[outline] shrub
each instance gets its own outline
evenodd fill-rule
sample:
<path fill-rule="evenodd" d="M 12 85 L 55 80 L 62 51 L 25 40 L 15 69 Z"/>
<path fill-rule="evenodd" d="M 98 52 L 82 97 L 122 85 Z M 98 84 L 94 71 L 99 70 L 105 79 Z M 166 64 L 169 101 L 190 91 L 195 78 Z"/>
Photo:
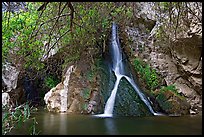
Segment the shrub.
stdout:
<path fill-rule="evenodd" d="M 19 106 L 18 106 L 12 110 L 12 112 L 7 108 L 8 109 L 3 109 L 3 113 L 4 111 L 2 118 L 2 135 L 5 135 L 9 133 L 14 128 L 21 128 L 22 124 L 28 120 L 29 120 L 31 116 L 31 112 L 35 110 L 33 109 L 31 109 L 27 101 L 26 103 Z M 35 125 L 37 123 L 35 120 L 35 123 L 32 123 L 31 127 L 35 129 L 35 130 L 31 132 L 35 134 L 37 134 Z M 35 119 L 35 117 L 31 118 L 34 119 Z"/>
<path fill-rule="evenodd" d="M 178 90 L 177 90 L 175 85 L 173 83 L 172 85 L 166 86 L 162 86 L 160 91 L 162 92 L 169 91 L 173 92 L 174 94 L 182 99 L 183 99 L 183 95 L 182 97 L 178 92 Z"/>
<path fill-rule="evenodd" d="M 142 79 L 143 77 L 143 80 L 147 85 L 150 90 L 152 90 L 156 88 L 156 86 L 157 88 L 159 83 L 158 79 L 158 76 L 155 70 L 156 69 L 151 69 L 149 65 L 145 64 L 145 63 L 138 59 L 136 59 L 133 61 L 133 65 L 138 74 L 141 75 Z"/>
<path fill-rule="evenodd" d="M 47 87 L 52 88 L 56 86 L 60 81 L 56 78 L 53 76 L 48 76 L 46 77 L 44 82 Z"/>

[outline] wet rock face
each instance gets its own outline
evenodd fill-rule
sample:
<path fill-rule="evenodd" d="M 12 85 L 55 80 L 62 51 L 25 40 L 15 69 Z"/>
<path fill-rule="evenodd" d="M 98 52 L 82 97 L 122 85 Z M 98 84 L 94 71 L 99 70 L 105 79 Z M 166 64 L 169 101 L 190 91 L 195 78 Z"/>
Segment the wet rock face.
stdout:
<path fill-rule="evenodd" d="M 152 116 L 151 112 L 149 110 L 142 100 L 140 98 L 134 89 L 128 81 L 124 78 L 123 77 L 120 81 L 118 89 L 116 95 L 113 112 L 113 115 L 118 116 Z M 114 74 L 105 62 L 104 60 L 101 65 L 101 67 L 103 71 L 100 72 L 100 89 L 101 93 L 103 96 L 102 102 L 103 104 L 103 108 L 104 109 L 108 99 L 110 96 L 116 80 L 116 78 Z M 103 113 L 104 111 L 104 110 L 101 112 Z"/>
<path fill-rule="evenodd" d="M 119 85 L 118 91 L 117 91 L 115 103 L 113 115 L 114 113 L 117 116 L 152 116 L 152 115 L 148 108 L 144 103 L 136 92 L 133 88 L 125 78 L 122 78 Z"/>

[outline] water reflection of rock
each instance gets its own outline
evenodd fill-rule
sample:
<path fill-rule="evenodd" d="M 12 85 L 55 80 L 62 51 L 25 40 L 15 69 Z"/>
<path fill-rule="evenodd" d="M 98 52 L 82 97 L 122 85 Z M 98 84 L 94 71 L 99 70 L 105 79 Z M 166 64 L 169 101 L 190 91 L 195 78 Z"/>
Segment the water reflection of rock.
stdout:
<path fill-rule="evenodd" d="M 67 114 L 63 113 L 62 113 L 58 116 L 60 117 L 59 126 L 59 134 L 58 132 L 59 136 L 61 134 L 67 135 L 68 134 L 67 130 L 68 132 L 67 128 L 67 124 L 68 126 L 67 121 Z"/>

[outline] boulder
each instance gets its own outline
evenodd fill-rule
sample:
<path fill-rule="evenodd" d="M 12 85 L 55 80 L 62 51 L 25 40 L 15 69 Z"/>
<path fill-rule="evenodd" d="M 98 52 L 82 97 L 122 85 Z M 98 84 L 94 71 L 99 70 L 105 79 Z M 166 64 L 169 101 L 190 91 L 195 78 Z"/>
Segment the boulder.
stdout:
<path fill-rule="evenodd" d="M 5 87 L 6 85 L 7 91 L 4 92 L 10 92 L 11 90 L 16 88 L 17 87 L 17 83 L 19 72 L 16 68 L 16 67 L 11 64 L 6 62 L 3 66 L 2 69 L 2 78 L 4 85 Z"/>
<path fill-rule="evenodd" d="M 74 66 L 73 65 L 71 66 L 67 69 L 67 73 L 66 71 L 64 78 L 64 81 L 59 83 L 56 87 L 52 88 L 49 92 L 46 93 L 44 97 L 44 100 L 47 106 L 47 108 L 49 111 L 60 112 L 66 112 L 68 108 L 68 91 L 69 79 L 71 74 L 74 70 Z"/>
<path fill-rule="evenodd" d="M 190 114 L 190 105 L 185 98 L 186 97 L 184 97 L 180 95 L 178 95 L 173 92 L 169 90 L 165 91 L 166 92 L 162 92 L 157 90 L 155 91 L 155 95 L 157 102 L 158 102 L 160 107 L 163 111 L 164 112 L 169 115 L 185 115 Z"/>

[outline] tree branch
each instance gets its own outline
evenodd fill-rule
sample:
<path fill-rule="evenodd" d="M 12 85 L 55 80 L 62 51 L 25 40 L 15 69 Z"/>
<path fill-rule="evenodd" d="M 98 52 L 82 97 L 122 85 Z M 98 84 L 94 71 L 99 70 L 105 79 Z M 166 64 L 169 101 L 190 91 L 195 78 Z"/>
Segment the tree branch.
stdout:
<path fill-rule="evenodd" d="M 44 11 L 45 10 L 47 5 L 49 2 L 44 2 L 43 5 L 42 5 L 36 10 L 39 11 L 43 10 Z"/>
<path fill-rule="evenodd" d="M 74 14 L 75 11 L 72 4 L 70 3 L 72 2 L 68 2 L 68 7 L 69 7 L 71 11 L 70 15 L 71 13 L 70 20 L 70 29 L 72 33 L 73 20 L 74 16 Z"/>
<path fill-rule="evenodd" d="M 178 4 L 178 14 L 176 22 L 175 35 L 175 40 L 177 37 L 177 30 L 179 23 L 180 14 L 181 10 L 180 7 L 180 3 L 178 2 L 177 6 Z"/>
<path fill-rule="evenodd" d="M 69 30 L 68 30 L 63 34 L 58 38 L 58 39 L 48 50 L 46 54 L 47 58 L 49 54 L 49 53 L 53 47 L 57 44 L 59 40 L 69 32 L 71 31 Z M 41 59 L 42 59 L 42 58 L 41 57 Z"/>
<path fill-rule="evenodd" d="M 194 13 L 190 7 L 187 7 L 190 13 L 196 17 L 201 24 L 202 22 L 202 20 L 197 16 L 195 12 Z"/>
<path fill-rule="evenodd" d="M 58 21 L 60 17 L 58 16 L 58 18 L 56 20 L 53 26 L 51 31 L 50 32 L 49 36 L 48 45 L 50 44 L 52 34 Z M 58 12 L 58 15 L 59 15 L 61 15 L 67 4 L 68 3 L 66 3 L 61 11 Z"/>
<path fill-rule="evenodd" d="M 29 38 L 29 40 L 30 40 L 37 35 L 41 26 L 39 28 L 37 32 L 36 32 L 34 36 L 31 35 L 33 35 L 35 28 L 36 30 L 37 25 L 35 25 L 33 30 Z M 36 22 L 38 22 L 38 21 L 41 17 L 42 15 L 45 10 L 45 8 L 43 8 L 42 11 L 39 16 Z M 47 3 L 46 5 L 46 7 L 49 2 L 45 2 Z"/>

